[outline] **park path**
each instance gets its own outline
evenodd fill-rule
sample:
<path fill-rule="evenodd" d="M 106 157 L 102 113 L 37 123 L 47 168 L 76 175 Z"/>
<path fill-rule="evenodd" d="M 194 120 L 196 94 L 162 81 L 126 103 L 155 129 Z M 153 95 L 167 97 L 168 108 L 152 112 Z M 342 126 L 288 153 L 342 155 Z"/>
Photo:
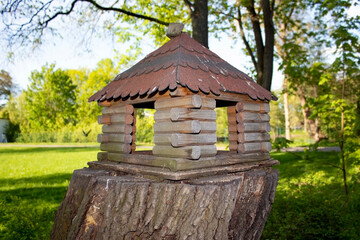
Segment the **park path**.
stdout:
<path fill-rule="evenodd" d="M 340 148 L 338 146 L 335 146 L 331 147 L 318 147 L 317 150 L 321 152 L 330 152 L 334 151 L 336 152 L 340 152 Z M 310 149 L 307 147 L 289 147 L 291 148 L 286 148 L 281 151 L 290 152 L 302 152 L 306 149 Z"/>

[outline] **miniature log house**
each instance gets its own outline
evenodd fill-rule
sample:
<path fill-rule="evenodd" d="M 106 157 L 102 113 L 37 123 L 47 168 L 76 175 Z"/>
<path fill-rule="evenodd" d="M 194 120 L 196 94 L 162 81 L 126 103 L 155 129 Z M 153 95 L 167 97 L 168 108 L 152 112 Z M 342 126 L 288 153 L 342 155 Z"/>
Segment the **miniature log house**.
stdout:
<path fill-rule="evenodd" d="M 168 34 L 172 39 L 128 70 L 120 74 L 108 85 L 89 99 L 104 107 L 98 122 L 104 126 L 99 137 L 101 151 L 98 155 L 98 161 L 88 163 L 89 167 L 74 171 L 65 197 L 56 214 L 51 236 L 52 240 L 73 239 L 238 239 L 260 239 L 262 231 L 274 200 L 278 177 L 278 170 L 270 168 L 278 161 L 270 159 L 268 102 L 273 98 L 270 92 L 257 85 L 252 79 L 223 60 L 181 31 Z M 151 151 L 135 151 L 135 108 L 155 108 L 154 141 L 155 145 Z M 229 128 L 230 151 L 216 151 L 216 107 L 227 107 Z"/>
<path fill-rule="evenodd" d="M 194 40 L 186 33 L 180 32 L 170 34 L 171 40 L 126 71 L 120 74 L 110 83 L 91 97 L 88 101 L 97 101 L 99 105 L 104 107 L 98 119 L 99 124 L 103 124 L 102 133 L 98 138 L 101 151 L 98 155 L 98 160 L 104 164 L 122 163 L 124 172 L 144 172 L 161 176 L 168 179 L 177 180 L 188 177 L 186 170 L 202 169 L 203 174 L 218 171 L 218 167 L 257 161 L 270 160 L 269 152 L 271 148 L 269 130 L 269 103 L 274 97 L 271 93 L 257 84 L 248 76 L 232 66 L 211 51 Z M 135 152 L 135 138 L 136 134 L 135 119 L 135 108 L 152 108 L 156 110 L 154 117 L 154 146 L 151 152 Z M 227 107 L 229 139 L 229 151 L 217 151 L 215 144 L 217 139 L 216 134 L 216 107 Z M 95 167 L 100 162 L 92 162 L 89 167 Z"/>

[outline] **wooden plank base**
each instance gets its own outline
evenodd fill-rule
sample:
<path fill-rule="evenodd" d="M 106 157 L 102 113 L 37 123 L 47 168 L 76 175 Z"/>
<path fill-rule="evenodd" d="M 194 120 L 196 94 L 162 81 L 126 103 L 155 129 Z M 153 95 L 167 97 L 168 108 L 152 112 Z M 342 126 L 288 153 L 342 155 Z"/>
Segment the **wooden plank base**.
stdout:
<path fill-rule="evenodd" d="M 174 180 L 179 181 L 189 179 L 196 179 L 202 177 L 218 175 L 232 173 L 248 171 L 255 168 L 264 167 L 269 167 L 280 164 L 277 160 L 269 159 L 270 160 L 250 162 L 225 166 L 212 167 L 180 171 L 174 172 L 164 167 L 154 167 L 138 165 L 123 163 L 119 163 L 108 161 L 103 161 L 101 162 L 97 161 L 88 163 L 89 167 L 92 169 L 120 172 L 137 175 L 146 176 L 151 176 L 156 177 L 159 179 L 163 179 Z"/>
<path fill-rule="evenodd" d="M 105 158 L 101 158 L 102 161 L 106 160 L 108 161 L 124 163 L 136 165 L 140 165 L 157 167 L 166 168 L 171 171 L 178 171 L 196 169 L 215 167 L 224 166 L 230 166 L 236 164 L 244 163 L 265 161 L 270 159 L 270 153 L 259 153 L 241 154 L 237 154 L 233 152 L 225 151 L 218 151 L 218 154 L 214 157 L 205 157 L 198 160 L 190 160 L 178 158 L 159 157 L 151 154 L 151 151 L 143 151 L 141 152 L 137 152 L 134 154 L 108 153 Z"/>

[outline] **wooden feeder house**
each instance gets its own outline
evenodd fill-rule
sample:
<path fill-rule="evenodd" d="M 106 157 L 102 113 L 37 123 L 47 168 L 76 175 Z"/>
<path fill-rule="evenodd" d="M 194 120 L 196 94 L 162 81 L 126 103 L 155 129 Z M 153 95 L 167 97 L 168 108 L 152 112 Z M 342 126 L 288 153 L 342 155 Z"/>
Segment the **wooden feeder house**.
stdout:
<path fill-rule="evenodd" d="M 269 101 L 274 98 L 272 94 L 254 82 L 250 77 L 233 67 L 214 53 L 191 38 L 187 33 L 175 32 L 170 30 L 171 40 L 157 50 L 149 54 L 142 60 L 126 71 L 120 74 L 109 84 L 91 97 L 88 101 L 97 101 L 99 105 L 104 107 L 98 122 L 103 125 L 102 134 L 98 137 L 101 151 L 98 155 L 98 159 L 104 164 L 123 163 L 123 170 L 128 172 L 143 171 L 170 179 L 176 180 L 187 177 L 185 170 L 201 169 L 201 174 L 207 174 L 216 170 L 220 167 L 256 161 L 269 160 L 271 147 L 270 141 L 269 108 Z M 154 146 L 151 152 L 135 152 L 136 129 L 135 124 L 135 108 L 152 108 L 156 110 L 154 117 Z M 228 117 L 229 151 L 217 151 L 215 144 L 217 140 L 216 132 L 217 131 L 215 107 L 227 107 Z M 90 163 L 96 165 L 100 163 Z"/>
<path fill-rule="evenodd" d="M 182 33 L 182 24 L 170 24 L 168 34 L 171 40 L 126 71 L 120 74 L 110 83 L 91 97 L 88 101 L 97 101 L 103 108 L 98 120 L 103 126 L 102 131 L 98 138 L 101 151 L 98 155 L 98 161 L 88 162 L 89 168 L 74 170 L 66 195 L 55 216 L 51 239 L 189 239 L 260 239 L 262 231 L 274 200 L 279 172 L 271 167 L 279 162 L 271 159 L 269 154 L 270 148 L 269 101 L 274 98 L 271 93 L 257 84 L 249 77 L 191 38 L 187 33 Z M 154 146 L 151 151 L 136 151 L 136 108 L 155 108 L 154 121 Z M 229 140 L 229 151 L 217 151 L 215 144 L 217 140 L 216 107 L 227 107 Z"/>

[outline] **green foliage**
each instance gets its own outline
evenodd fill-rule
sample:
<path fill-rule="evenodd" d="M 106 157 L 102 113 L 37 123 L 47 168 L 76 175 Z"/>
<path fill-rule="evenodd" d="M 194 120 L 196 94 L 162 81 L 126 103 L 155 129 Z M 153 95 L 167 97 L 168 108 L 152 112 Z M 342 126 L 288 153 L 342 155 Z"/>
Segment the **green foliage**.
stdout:
<path fill-rule="evenodd" d="M 13 132 L 11 139 L 21 142 L 96 142 L 97 136 L 101 131 L 101 127 L 97 122 L 97 118 L 101 113 L 101 107 L 94 103 L 89 103 L 88 98 L 111 81 L 115 76 L 117 71 L 114 66 L 115 64 L 109 59 L 105 59 L 100 61 L 95 69 L 91 71 L 86 69 L 72 70 L 67 70 L 55 69 L 54 65 L 42 67 L 41 71 L 32 71 L 31 84 L 29 88 L 16 97 L 11 96 L 5 107 L 1 112 L 13 124 L 20 127 L 20 133 L 15 134 L 16 127 L 8 130 Z M 89 135 L 83 134 L 90 131 Z"/>
<path fill-rule="evenodd" d="M 279 98 L 280 93 L 279 91 L 277 92 L 273 92 L 274 96 L 278 97 L 279 99 L 276 101 L 271 101 L 270 103 L 270 107 L 271 111 L 269 112 L 271 129 L 276 135 L 280 135 L 279 133 L 279 129 L 284 128 L 285 128 L 285 119 L 283 111 L 283 99 L 281 98 Z"/>
<path fill-rule="evenodd" d="M 118 35 L 119 42 L 127 42 L 131 40 L 137 42 L 141 41 L 145 37 L 148 39 L 153 39 L 156 45 L 162 45 L 168 40 L 164 38 L 166 31 L 166 29 L 161 25 L 157 23 L 132 17 L 122 14 L 116 14 L 115 19 L 107 21 L 107 26 Z M 134 2 L 127 1 L 120 7 L 131 12 L 153 17 L 161 21 L 168 22 L 180 22 L 189 25 L 190 21 L 189 13 L 188 12 L 183 1 L 174 0 L 166 1 L 166 2 L 158 0 L 142 0 Z M 127 25 L 132 27 L 123 27 Z"/>
<path fill-rule="evenodd" d="M 136 109 L 136 140 L 137 144 L 140 143 L 153 143 L 153 139 L 154 135 L 153 126 L 155 122 L 154 120 L 154 116 L 155 110 L 151 109 Z"/>
<path fill-rule="evenodd" d="M 14 123 L 10 121 L 9 122 L 8 127 L 5 134 L 6 134 L 7 141 L 10 142 L 15 142 L 17 138 L 20 133 L 20 129 L 19 124 Z"/>
<path fill-rule="evenodd" d="M 38 131 L 34 132 L 25 132 L 17 134 L 16 142 L 31 143 L 76 143 L 93 142 L 97 142 L 97 135 L 101 133 L 101 126 L 96 121 L 86 126 L 82 124 L 78 124 L 77 126 L 66 126 L 62 128 L 55 131 L 50 131 L 42 132 Z M 87 136 L 84 133 L 90 132 Z"/>
<path fill-rule="evenodd" d="M 23 91 L 19 96 L 15 97 L 11 95 L 3 110 L 1 111 L 4 116 L 2 117 L 8 118 L 11 123 L 19 125 L 20 129 L 21 130 L 27 127 L 28 123 L 28 120 L 26 116 L 25 98 L 25 94 Z"/>
<path fill-rule="evenodd" d="M 284 148 L 288 148 L 290 144 L 290 143 L 294 142 L 283 137 L 277 137 L 273 143 L 272 144 L 272 148 L 277 149 L 275 150 L 279 152 L 280 150 Z"/>
<path fill-rule="evenodd" d="M 216 134 L 218 139 L 222 139 L 226 142 L 228 135 L 228 123 L 227 112 L 227 108 L 223 107 L 224 108 L 217 108 L 215 109 L 217 117 L 216 120 L 217 127 L 217 131 Z"/>
<path fill-rule="evenodd" d="M 99 61 L 96 68 L 91 71 L 83 69 L 81 70 L 68 70 L 67 73 L 73 81 L 77 85 L 76 92 L 76 115 L 78 120 L 77 125 L 82 125 L 85 127 L 89 124 L 93 123 L 97 121 L 97 117 L 101 114 L 101 108 L 95 103 L 89 103 L 88 98 L 107 85 L 111 81 L 114 79 L 117 73 L 117 70 L 113 61 L 109 59 L 104 59 Z"/>
<path fill-rule="evenodd" d="M 0 73 L 0 100 L 3 99 L 8 99 L 11 94 L 13 86 L 12 78 L 11 77 L 7 71 L 3 70 L 1 70 Z"/>
<path fill-rule="evenodd" d="M 55 130 L 67 125 L 73 125 L 77 123 L 76 114 L 76 86 L 66 72 L 60 69 L 55 70 L 55 65 L 48 66 L 44 66 L 41 71 L 33 71 L 30 78 L 31 84 L 25 92 L 25 103 L 29 125 L 29 130 L 43 131 L 50 130 Z"/>

